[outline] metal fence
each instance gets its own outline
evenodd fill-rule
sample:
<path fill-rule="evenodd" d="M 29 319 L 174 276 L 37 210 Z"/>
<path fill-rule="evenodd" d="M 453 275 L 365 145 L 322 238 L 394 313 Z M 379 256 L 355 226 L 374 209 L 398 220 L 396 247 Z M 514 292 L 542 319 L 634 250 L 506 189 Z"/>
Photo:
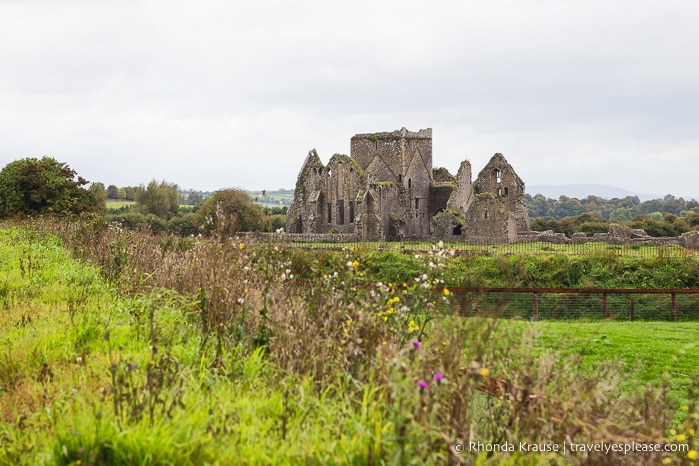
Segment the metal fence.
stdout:
<path fill-rule="evenodd" d="M 453 298 L 449 302 L 449 308 L 457 307 L 462 315 L 471 316 L 495 316 L 507 318 L 520 318 L 532 321 L 558 319 L 615 320 L 624 321 L 699 321 L 699 289 L 623 289 L 573 288 L 449 288 Z"/>
<path fill-rule="evenodd" d="M 602 254 L 630 257 L 677 258 L 689 258 L 696 257 L 698 251 L 674 244 L 611 243 L 603 241 L 592 241 L 577 243 L 560 244 L 548 242 L 525 242 L 503 243 L 491 242 L 479 243 L 453 242 L 418 240 L 410 240 L 382 242 L 373 242 L 357 241 L 355 235 L 285 234 L 268 234 L 252 233 L 244 236 L 250 239 L 263 242 L 278 241 L 289 247 L 297 247 L 309 249 L 335 249 L 348 248 L 403 251 L 407 252 L 440 249 L 451 251 L 455 255 L 487 255 L 524 253 L 529 254 L 558 254 L 579 255 Z"/>

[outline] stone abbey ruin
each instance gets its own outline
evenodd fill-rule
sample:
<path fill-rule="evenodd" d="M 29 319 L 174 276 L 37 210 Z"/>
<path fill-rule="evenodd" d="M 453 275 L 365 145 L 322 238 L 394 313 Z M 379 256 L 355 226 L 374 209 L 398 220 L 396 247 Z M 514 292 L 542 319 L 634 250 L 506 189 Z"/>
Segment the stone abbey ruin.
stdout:
<path fill-rule="evenodd" d="M 398 131 L 355 135 L 351 140 L 350 156 L 338 154 L 332 156 L 327 165 L 323 164 L 315 150 L 310 151 L 298 176 L 293 200 L 286 217 L 286 232 L 292 234 L 341 234 L 363 241 L 385 241 L 407 239 L 437 239 L 487 243 L 516 241 L 531 234 L 525 199 L 525 185 L 501 153 L 495 154 L 473 182 L 470 162 L 463 161 L 455 177 L 444 168 L 432 168 L 432 129 L 424 129 L 413 133 L 404 128 Z"/>

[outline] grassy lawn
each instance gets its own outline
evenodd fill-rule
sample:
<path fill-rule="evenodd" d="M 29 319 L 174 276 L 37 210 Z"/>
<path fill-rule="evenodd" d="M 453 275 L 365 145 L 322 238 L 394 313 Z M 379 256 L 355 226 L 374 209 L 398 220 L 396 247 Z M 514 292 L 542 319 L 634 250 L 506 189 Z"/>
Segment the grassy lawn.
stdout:
<path fill-rule="evenodd" d="M 535 345 L 540 348 L 555 351 L 561 355 L 579 355 L 582 363 L 581 368 L 586 370 L 603 361 L 619 361 L 626 378 L 626 388 L 633 391 L 639 384 L 660 383 L 664 377 L 668 378 L 672 397 L 682 404 L 687 402 L 687 391 L 692 375 L 699 367 L 699 322 L 558 322 L 548 321 L 528 324 L 540 334 Z"/>
<path fill-rule="evenodd" d="M 451 447 L 457 441 L 614 441 L 616 425 L 624 426 L 627 439 L 677 442 L 677 431 L 697 448 L 690 417 L 696 415 L 696 402 L 687 395 L 699 365 L 699 322 L 532 322 L 435 315 L 429 320 L 435 294 L 384 286 L 369 289 L 360 287 L 370 279 L 369 259 L 361 254 L 337 258 L 336 275 L 314 268 L 316 263 L 294 264 L 276 249 L 236 241 L 229 244 L 181 241 L 118 230 L 65 230 L 78 242 L 73 249 L 103 259 L 100 268 L 74 259 L 59 238 L 36 233 L 28 227 L 0 230 L 0 464 L 597 464 L 610 458 L 590 456 L 560 457 L 516 453 L 512 455 L 458 455 Z M 489 398 L 475 388 L 497 377 L 523 384 L 525 373 L 546 395 L 539 404 L 525 405 L 507 398 Z M 307 288 L 287 287 L 284 281 L 293 268 L 305 264 L 318 276 Z M 653 464 L 665 459 L 678 464 L 688 459 L 681 455 L 615 457 L 616 464 Z M 657 387 L 669 380 L 669 397 L 660 397 Z M 618 368 L 603 369 L 607 362 L 618 362 Z"/>

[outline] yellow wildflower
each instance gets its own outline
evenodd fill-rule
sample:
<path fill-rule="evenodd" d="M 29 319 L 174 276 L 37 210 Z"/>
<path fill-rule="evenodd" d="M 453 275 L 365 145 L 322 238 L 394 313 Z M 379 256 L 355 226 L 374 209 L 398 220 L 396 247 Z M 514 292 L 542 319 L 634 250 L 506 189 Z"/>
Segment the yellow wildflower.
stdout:
<path fill-rule="evenodd" d="M 686 436 L 683 434 L 679 434 L 675 437 L 678 442 L 682 442 L 686 440 Z"/>
<path fill-rule="evenodd" d="M 443 290 L 443 293 L 445 297 L 450 295 L 450 293 L 449 289 L 445 287 Z"/>
<path fill-rule="evenodd" d="M 359 266 L 359 262 L 356 260 L 355 259 L 352 263 L 352 266 L 353 268 L 357 268 Z"/>
<path fill-rule="evenodd" d="M 687 458 L 691 460 L 693 460 L 697 459 L 698 455 L 696 450 L 690 450 L 687 454 Z"/>
<path fill-rule="evenodd" d="M 671 464 L 672 460 L 671 459 L 666 457 L 662 461 L 663 464 Z"/>
<path fill-rule="evenodd" d="M 479 371 L 480 375 L 484 377 L 488 376 L 489 374 L 489 372 L 487 368 L 481 368 Z"/>

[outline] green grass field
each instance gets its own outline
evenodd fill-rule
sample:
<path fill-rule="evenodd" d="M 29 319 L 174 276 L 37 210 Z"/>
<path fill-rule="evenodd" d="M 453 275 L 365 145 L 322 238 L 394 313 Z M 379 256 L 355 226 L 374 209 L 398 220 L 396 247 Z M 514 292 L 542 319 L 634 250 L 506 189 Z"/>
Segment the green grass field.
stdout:
<path fill-rule="evenodd" d="M 295 267 L 289 262 L 278 262 L 281 253 L 240 242 L 226 246 L 154 239 L 144 236 L 109 237 L 105 247 L 97 234 L 72 233 L 75 250 L 113 258 L 98 267 L 72 258 L 59 239 L 24 227 L 0 230 L 0 464 L 443 464 L 462 459 L 468 464 L 594 464 L 605 458 L 579 457 L 457 455 L 449 445 L 472 434 L 485 441 L 565 439 L 566 434 L 581 442 L 612 441 L 614 425 L 628 427 L 627 438 L 696 442 L 692 417 L 699 414 L 689 391 L 697 389 L 699 322 L 531 322 L 437 316 L 400 310 L 410 296 L 389 287 L 364 292 L 357 286 L 367 279 L 361 265 L 370 260 L 359 254 L 339 260 L 337 278 L 317 270 L 318 282 L 307 289 L 285 288 L 278 275 Z M 474 387 L 491 377 L 531 385 L 544 396 L 542 403 L 527 408 L 474 391 Z M 691 460 L 684 453 L 654 457 L 618 457 L 618 464 L 651 464 L 663 459 L 679 464 Z M 139 279 L 153 284 L 145 287 L 132 274 L 151 256 L 158 269 Z M 186 296 L 173 286 L 199 270 L 192 280 L 196 293 Z M 434 299 L 417 291 L 412 302 Z M 666 398 L 658 391 L 665 380 L 669 388 Z M 228 304 L 216 308 L 216 299 Z"/>
<path fill-rule="evenodd" d="M 130 207 L 135 205 L 136 203 L 133 201 L 107 201 L 106 205 L 108 210 L 109 209 L 118 209 L 129 206 Z"/>

